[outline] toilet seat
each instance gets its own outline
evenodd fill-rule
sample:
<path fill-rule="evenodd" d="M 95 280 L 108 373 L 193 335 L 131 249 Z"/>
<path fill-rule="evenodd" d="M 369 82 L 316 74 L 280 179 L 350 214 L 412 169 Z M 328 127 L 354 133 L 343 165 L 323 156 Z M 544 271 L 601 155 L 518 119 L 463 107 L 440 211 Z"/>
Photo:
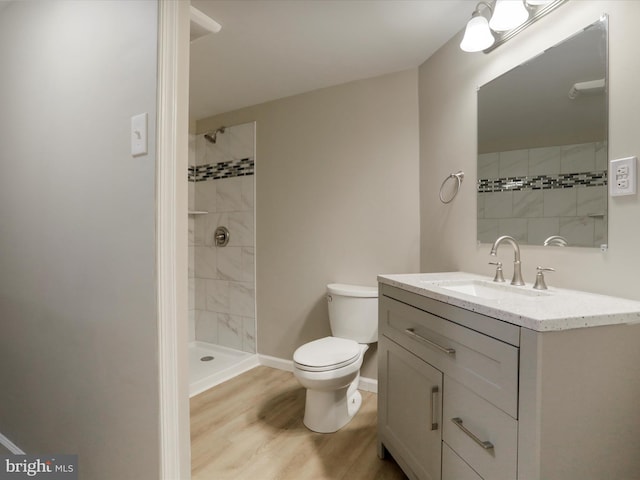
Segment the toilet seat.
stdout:
<path fill-rule="evenodd" d="M 361 345 L 352 340 L 335 337 L 325 337 L 305 344 L 298 348 L 294 353 L 293 358 L 295 367 L 301 370 L 313 372 L 318 372 L 334 370 L 351 364 L 357 361 L 362 352 Z"/>

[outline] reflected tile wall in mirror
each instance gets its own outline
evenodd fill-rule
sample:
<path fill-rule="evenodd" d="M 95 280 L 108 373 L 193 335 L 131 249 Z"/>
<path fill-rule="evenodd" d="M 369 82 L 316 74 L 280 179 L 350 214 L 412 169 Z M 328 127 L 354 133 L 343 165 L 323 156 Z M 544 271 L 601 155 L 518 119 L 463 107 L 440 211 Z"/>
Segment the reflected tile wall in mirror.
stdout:
<path fill-rule="evenodd" d="M 597 247 L 606 242 L 607 185 L 606 152 L 606 142 L 592 143 L 483 154 L 478 156 L 478 238 L 481 243 L 492 243 L 500 235 L 512 235 L 521 243 L 542 245 L 545 239 L 552 235 L 560 235 L 566 238 L 570 246 Z"/>

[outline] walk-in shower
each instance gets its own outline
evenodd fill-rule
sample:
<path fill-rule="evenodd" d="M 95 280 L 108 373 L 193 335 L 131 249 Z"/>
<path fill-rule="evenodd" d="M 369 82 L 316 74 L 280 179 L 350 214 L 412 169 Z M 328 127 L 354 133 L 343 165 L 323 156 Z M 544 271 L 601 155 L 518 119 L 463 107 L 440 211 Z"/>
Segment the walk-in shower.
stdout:
<path fill-rule="evenodd" d="M 254 213 L 255 163 L 255 124 L 250 123 L 229 127 L 222 127 L 191 137 L 189 177 L 189 278 L 190 394 L 194 395 L 257 365 L 256 345 L 255 280 L 255 217 Z"/>

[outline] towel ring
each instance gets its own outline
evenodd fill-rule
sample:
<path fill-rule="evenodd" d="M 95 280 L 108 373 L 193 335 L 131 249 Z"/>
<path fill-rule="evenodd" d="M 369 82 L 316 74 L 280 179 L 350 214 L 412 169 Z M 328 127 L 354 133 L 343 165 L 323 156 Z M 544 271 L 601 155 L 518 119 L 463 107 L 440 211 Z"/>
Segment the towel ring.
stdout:
<path fill-rule="evenodd" d="M 464 175 L 463 171 L 458 171 L 457 173 L 452 173 L 447 177 L 444 180 L 441 185 L 439 195 L 440 201 L 445 204 L 450 203 L 457 195 L 461 185 Z M 443 189 L 448 181 L 453 178 L 456 182 L 453 193 L 450 198 L 446 201 L 443 197 Z"/>

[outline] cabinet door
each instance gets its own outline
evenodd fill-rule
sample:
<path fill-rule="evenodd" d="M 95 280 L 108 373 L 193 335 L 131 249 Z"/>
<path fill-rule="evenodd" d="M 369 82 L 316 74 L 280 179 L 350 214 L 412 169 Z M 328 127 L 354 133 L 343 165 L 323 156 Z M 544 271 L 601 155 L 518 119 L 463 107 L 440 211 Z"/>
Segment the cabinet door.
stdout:
<path fill-rule="evenodd" d="M 443 376 L 441 372 L 385 337 L 380 337 L 379 345 L 380 367 L 379 390 L 379 429 L 380 441 L 390 452 L 409 477 L 416 480 L 441 480 L 442 416 L 442 383 Z"/>

